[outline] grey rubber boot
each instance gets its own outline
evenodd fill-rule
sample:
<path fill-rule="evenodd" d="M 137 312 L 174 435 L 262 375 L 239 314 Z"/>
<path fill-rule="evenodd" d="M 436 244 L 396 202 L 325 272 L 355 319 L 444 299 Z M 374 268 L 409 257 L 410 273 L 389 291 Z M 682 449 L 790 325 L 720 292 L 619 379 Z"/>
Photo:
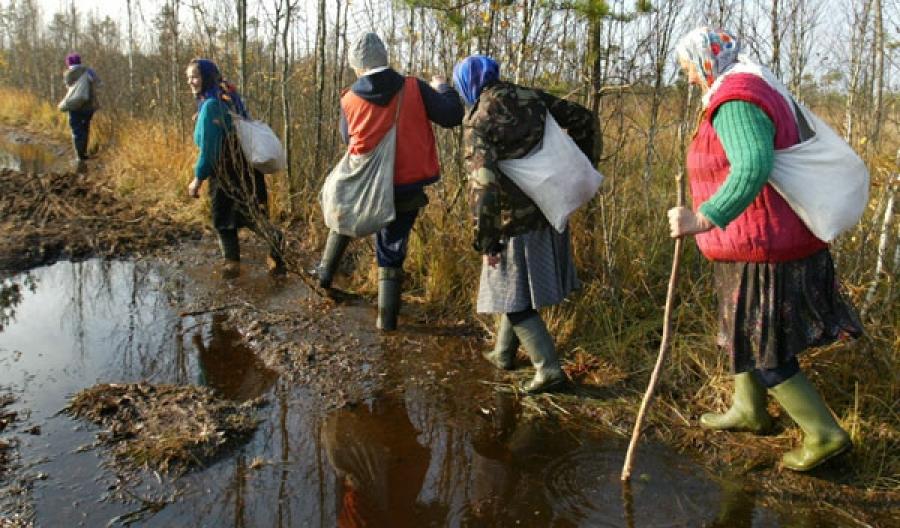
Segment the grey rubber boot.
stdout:
<path fill-rule="evenodd" d="M 536 371 L 534 378 L 523 387 L 526 392 L 532 394 L 552 391 L 563 387 L 568 380 L 560 367 L 553 340 L 539 314 L 536 314 L 513 326 L 515 334 L 528 355 Z"/>
<path fill-rule="evenodd" d="M 513 370 L 515 357 L 519 344 L 519 340 L 515 333 L 511 322 L 506 314 L 501 314 L 499 320 L 498 326 L 495 339 L 495 345 L 493 350 L 483 352 L 482 356 L 497 368 L 504 370 Z"/>
<path fill-rule="evenodd" d="M 734 375 L 734 391 L 731 407 L 724 413 L 704 413 L 700 419 L 701 426 L 708 429 L 736 431 L 748 431 L 759 435 L 771 428 L 772 420 L 767 411 L 767 396 L 766 389 L 751 371 Z"/>
<path fill-rule="evenodd" d="M 830 459 L 849 450 L 852 446 L 850 436 L 837 422 L 821 396 L 802 371 L 769 390 L 786 412 L 803 429 L 804 437 L 800 447 L 790 451 L 782 456 L 782 465 L 789 469 L 802 472 L 810 470 Z"/>
<path fill-rule="evenodd" d="M 328 235 L 320 264 L 316 269 L 316 275 L 318 279 L 319 286 L 325 289 L 330 288 L 333 280 L 334 274 L 339 264 L 340 260 L 350 241 L 351 237 L 331 231 Z"/>
<path fill-rule="evenodd" d="M 401 300 L 401 285 L 403 272 L 401 268 L 396 268 L 380 267 L 379 272 L 378 313 L 376 327 L 381 330 L 390 331 L 395 330 L 397 326 L 397 321 Z"/>

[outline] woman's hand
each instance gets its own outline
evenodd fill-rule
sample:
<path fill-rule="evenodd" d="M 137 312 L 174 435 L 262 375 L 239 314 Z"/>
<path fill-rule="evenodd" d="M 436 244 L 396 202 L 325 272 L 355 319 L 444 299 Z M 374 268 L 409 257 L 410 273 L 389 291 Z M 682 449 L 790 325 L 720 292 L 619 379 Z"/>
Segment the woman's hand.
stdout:
<path fill-rule="evenodd" d="M 484 264 L 492 268 L 496 268 L 500 261 L 500 255 L 498 254 L 489 255 L 485 254 L 483 257 Z"/>
<path fill-rule="evenodd" d="M 204 181 L 194 178 L 190 184 L 189 183 L 188 192 L 189 196 L 196 199 L 200 197 L 200 190 Z"/>
<path fill-rule="evenodd" d="M 711 230 L 715 225 L 699 212 L 695 214 L 691 209 L 684 207 L 673 207 L 668 212 L 668 216 L 670 227 L 670 236 L 673 238 L 679 238 L 688 235 L 693 235 Z"/>

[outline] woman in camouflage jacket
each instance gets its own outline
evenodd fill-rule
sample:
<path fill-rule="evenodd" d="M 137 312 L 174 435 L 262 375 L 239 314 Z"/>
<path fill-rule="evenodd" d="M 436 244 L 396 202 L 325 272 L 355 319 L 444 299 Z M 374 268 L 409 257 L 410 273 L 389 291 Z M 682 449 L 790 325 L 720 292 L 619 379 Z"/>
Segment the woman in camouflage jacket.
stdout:
<path fill-rule="evenodd" d="M 590 111 L 583 107 L 534 89 L 499 80 L 499 65 L 489 57 L 473 55 L 460 62 L 454 70 L 454 81 L 469 107 L 463 122 L 468 175 L 468 199 L 474 223 L 474 248 L 484 256 L 477 305 L 478 313 L 501 313 L 494 349 L 483 355 L 498 368 L 509 370 L 514 367 L 514 357 L 520 344 L 537 370 L 534 379 L 524 387 L 530 393 L 550 391 L 565 385 L 566 378 L 561 369 L 552 338 L 537 310 L 542 307 L 557 304 L 579 285 L 574 266 L 568 229 L 560 234 L 553 228 L 533 201 L 498 168 L 498 160 L 522 158 L 542 141 L 547 111 L 593 161 L 594 120 Z"/>

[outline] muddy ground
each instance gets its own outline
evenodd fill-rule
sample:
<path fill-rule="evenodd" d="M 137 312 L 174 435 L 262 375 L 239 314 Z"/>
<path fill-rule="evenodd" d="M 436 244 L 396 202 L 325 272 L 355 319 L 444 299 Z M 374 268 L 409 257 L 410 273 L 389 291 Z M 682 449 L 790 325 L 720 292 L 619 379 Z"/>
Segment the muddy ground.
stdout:
<path fill-rule="evenodd" d="M 71 172 L 33 173 L 7 169 L 0 172 L 0 278 L 61 259 L 82 259 L 90 256 L 140 258 L 147 255 L 176 266 L 217 270 L 218 256 L 211 249 L 192 253 L 188 262 L 178 247 L 212 235 L 193 226 L 184 226 L 161 214 L 150 214 L 118 198 L 95 170 L 82 175 Z M 383 374 L 370 366 L 376 345 L 348 329 L 347 322 L 335 315 L 345 303 L 364 304 L 372 301 L 352 294 L 335 300 L 311 289 L 308 296 L 274 306 L 259 307 L 252 298 L 223 298 L 220 292 L 211 291 L 186 308 L 184 314 L 220 314 L 236 327 L 261 360 L 284 380 L 311 388 L 321 412 L 352 407 L 373 396 L 372 391 Z M 776 462 L 791 440 L 710 433 L 695 427 L 695 417 L 676 417 L 665 407 L 664 397 L 657 401 L 657 412 L 646 433 L 649 438 L 662 439 L 721 473 L 738 473 L 755 484 L 772 504 L 817 500 L 849 525 L 887 525 L 900 520 L 898 493 L 874 492 L 850 484 L 838 462 L 806 476 L 779 470 Z M 520 399 L 532 419 L 576 422 L 629 435 L 640 394 L 628 377 L 593 357 L 569 358 L 565 367 L 577 384 L 567 394 Z M 474 351 L 487 345 L 477 324 L 431 321 L 426 307 L 405 308 L 402 331 L 383 337 L 400 346 L 416 340 L 416 334 L 444 333 L 465 338 Z M 24 489 L 12 499 L 26 497 L 27 479 L 13 461 L 15 437 L 0 437 L 0 478 L 6 482 L 6 499 L 10 490 Z M 0 500 L 7 519 L 28 517 L 28 500 Z M 500 391 L 515 392 L 515 384 L 529 375 L 527 369 L 489 381 Z M 452 384 L 459 373 L 449 369 L 416 380 L 425 385 Z M 307 265 L 313 258 L 297 254 L 291 260 Z M 778 431 L 794 426 L 782 416 Z M 26 434 L 27 424 L 22 424 L 15 434 Z M 0 408 L 0 424 L 7 424 Z M 214 278 L 227 284 L 225 277 Z"/>

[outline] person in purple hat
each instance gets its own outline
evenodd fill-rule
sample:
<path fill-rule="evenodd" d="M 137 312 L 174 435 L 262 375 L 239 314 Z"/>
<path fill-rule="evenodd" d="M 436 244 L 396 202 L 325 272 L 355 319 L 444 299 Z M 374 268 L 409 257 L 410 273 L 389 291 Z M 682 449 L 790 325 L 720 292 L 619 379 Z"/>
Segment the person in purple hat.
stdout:
<path fill-rule="evenodd" d="M 71 87 L 84 75 L 88 75 L 90 82 L 90 95 L 87 101 L 78 108 L 69 110 L 69 124 L 72 131 L 73 144 L 77 157 L 78 169 L 83 170 L 85 161 L 88 157 L 88 148 L 90 124 L 94 113 L 99 107 L 97 102 L 96 87 L 99 81 L 95 71 L 83 65 L 81 57 L 78 53 L 72 52 L 67 55 L 65 59 L 66 69 L 64 73 L 64 79 L 67 89 Z"/>

